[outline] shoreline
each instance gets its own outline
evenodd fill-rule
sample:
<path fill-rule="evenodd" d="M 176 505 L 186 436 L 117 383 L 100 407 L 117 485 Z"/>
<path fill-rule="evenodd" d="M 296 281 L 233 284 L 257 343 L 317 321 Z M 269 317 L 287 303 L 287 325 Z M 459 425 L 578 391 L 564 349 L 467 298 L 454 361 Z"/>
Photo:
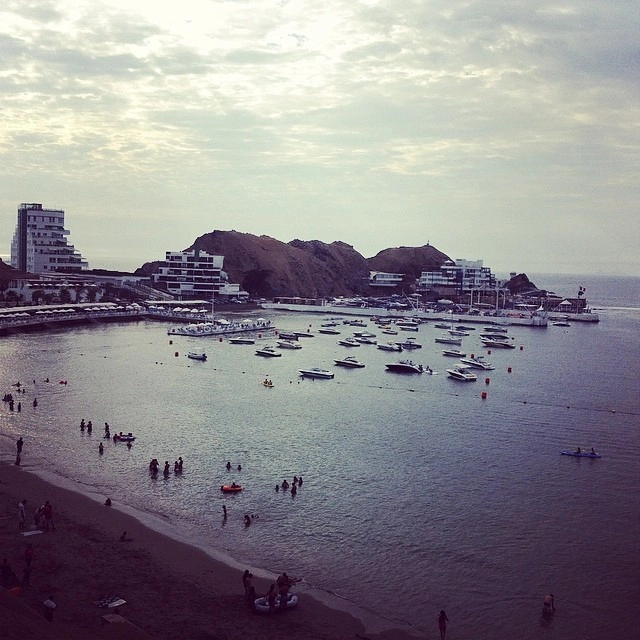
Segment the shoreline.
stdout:
<path fill-rule="evenodd" d="M 339 640 L 350 638 L 377 640 L 401 640 L 425 636 L 414 629 L 403 629 L 382 620 L 369 619 L 365 611 L 357 618 L 351 604 L 301 584 L 293 590 L 300 596 L 298 607 L 281 615 L 266 616 L 251 611 L 244 601 L 240 568 L 234 563 L 215 557 L 206 550 L 157 531 L 128 511 L 118 508 L 117 499 L 112 498 L 113 506 L 107 507 L 94 497 L 44 479 L 23 457 L 23 466 L 16 467 L 3 439 L 0 445 L 0 537 L 4 551 L 18 578 L 22 578 L 22 552 L 29 541 L 36 551 L 30 583 L 18 599 L 34 608 L 36 618 L 41 614 L 42 602 L 50 595 L 57 596 L 56 622 L 71 624 L 84 629 L 100 628 L 101 616 L 111 612 L 92 605 L 93 601 L 108 594 L 117 595 L 128 601 L 119 609 L 123 617 L 156 640 L 172 640 L 176 638 L 239 638 L 256 637 L 275 640 L 285 634 L 292 638 Z M 27 528 L 34 529 L 33 514 L 37 506 L 48 500 L 54 505 L 56 531 L 25 537 L 18 532 L 17 505 L 22 498 L 27 498 Z M 254 585 L 259 596 L 265 592 L 276 576 L 256 567 Z M 131 542 L 120 542 L 119 537 L 126 530 Z"/>

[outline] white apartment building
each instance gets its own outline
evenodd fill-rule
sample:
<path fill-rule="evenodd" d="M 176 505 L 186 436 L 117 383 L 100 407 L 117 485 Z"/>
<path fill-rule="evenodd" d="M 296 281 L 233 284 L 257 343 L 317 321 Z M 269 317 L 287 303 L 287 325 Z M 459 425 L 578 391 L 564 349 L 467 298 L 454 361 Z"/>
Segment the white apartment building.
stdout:
<path fill-rule="evenodd" d="M 21 203 L 18 209 L 18 216 L 16 228 L 12 241 L 11 256 L 11 265 L 23 272 L 42 274 L 57 272 L 67 273 L 78 272 L 88 269 L 88 263 L 72 245 L 68 243 L 67 238 L 70 232 L 64 228 L 64 211 L 59 209 L 46 209 L 39 203 Z"/>
<path fill-rule="evenodd" d="M 464 295 L 479 291 L 486 291 L 495 290 L 497 283 L 495 276 L 489 267 L 483 267 L 483 260 L 470 261 L 456 258 L 455 262 L 447 261 L 438 270 L 422 272 L 417 284 L 417 291 L 421 293 L 428 293 L 433 292 L 439 295 Z"/>
<path fill-rule="evenodd" d="M 369 279 L 368 283 L 370 287 L 379 288 L 390 288 L 402 285 L 404 274 L 394 273 L 387 273 L 385 272 L 369 271 Z"/>
<path fill-rule="evenodd" d="M 222 271 L 224 256 L 211 255 L 204 251 L 198 249 L 190 251 L 167 252 L 165 261 L 153 276 L 154 285 L 158 288 L 164 290 L 173 295 L 179 300 L 212 300 L 216 297 L 226 298 L 231 297 L 247 297 L 248 293 L 240 291 L 240 285 L 228 283 L 227 274 Z"/>

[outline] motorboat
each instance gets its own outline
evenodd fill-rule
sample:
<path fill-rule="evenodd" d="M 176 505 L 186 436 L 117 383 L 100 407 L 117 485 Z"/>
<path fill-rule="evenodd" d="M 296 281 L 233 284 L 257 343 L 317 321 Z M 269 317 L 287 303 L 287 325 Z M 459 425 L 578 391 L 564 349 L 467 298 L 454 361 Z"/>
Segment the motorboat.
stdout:
<path fill-rule="evenodd" d="M 413 363 L 411 360 L 400 360 L 393 363 L 388 363 L 385 365 L 388 370 L 393 372 L 402 373 L 423 373 L 424 369 L 422 365 Z"/>
<path fill-rule="evenodd" d="M 448 333 L 453 336 L 467 336 L 471 335 L 468 332 L 457 329 L 448 329 Z"/>
<path fill-rule="evenodd" d="M 503 327 L 495 326 L 496 325 L 492 326 L 487 326 L 483 328 L 484 331 L 490 333 L 500 333 L 504 334 L 508 333 L 508 329 Z"/>
<path fill-rule="evenodd" d="M 376 348 L 386 351 L 402 352 L 402 348 L 400 345 L 393 343 L 379 343 Z"/>
<path fill-rule="evenodd" d="M 486 337 L 481 336 L 480 339 L 484 346 L 489 347 L 514 349 L 515 345 L 508 341 L 506 337 L 503 339 L 496 336 L 492 338 Z"/>
<path fill-rule="evenodd" d="M 294 332 L 297 338 L 310 338 L 314 337 L 314 334 L 307 330 L 306 332 Z"/>
<path fill-rule="evenodd" d="M 266 357 L 281 357 L 282 354 L 280 352 L 276 351 L 274 347 L 267 345 L 255 351 L 256 355 Z"/>
<path fill-rule="evenodd" d="M 298 337 L 297 333 L 291 332 L 279 332 L 278 334 L 279 338 L 286 340 L 290 340 L 297 341 Z"/>
<path fill-rule="evenodd" d="M 419 342 L 418 344 L 412 336 L 403 341 L 396 342 L 396 344 L 404 349 L 412 350 L 413 349 L 419 349 L 423 347 Z"/>
<path fill-rule="evenodd" d="M 194 360 L 202 361 L 206 361 L 207 357 L 206 353 L 188 352 L 187 357 Z"/>
<path fill-rule="evenodd" d="M 326 379 L 334 379 L 334 373 L 330 371 L 316 367 L 308 369 L 299 370 L 300 374 L 304 377 Z"/>
<path fill-rule="evenodd" d="M 321 323 L 321 325 L 320 326 L 325 328 L 329 327 L 336 327 L 337 325 L 338 324 L 334 321 L 328 321 L 330 322 Z"/>
<path fill-rule="evenodd" d="M 473 356 L 467 357 L 461 357 L 461 362 L 464 364 L 469 366 L 486 370 L 493 370 L 495 367 L 489 362 L 485 361 L 483 356 Z"/>
<path fill-rule="evenodd" d="M 453 336 L 445 335 L 440 336 L 434 339 L 436 343 L 452 344 L 460 346 L 462 343 L 462 337 Z"/>
<path fill-rule="evenodd" d="M 342 359 L 338 359 L 334 360 L 335 364 L 339 366 L 347 367 L 352 368 L 361 368 L 365 367 L 365 364 L 359 361 L 353 356 L 348 356 Z"/>
<path fill-rule="evenodd" d="M 276 345 L 280 348 L 287 349 L 301 349 L 302 345 L 297 342 L 290 340 L 278 340 Z"/>
<path fill-rule="evenodd" d="M 451 325 L 447 323 L 437 323 L 433 325 L 436 326 L 434 327 L 441 329 L 445 329 L 447 330 L 451 328 Z"/>
<path fill-rule="evenodd" d="M 463 325 L 459 325 L 454 328 L 460 331 L 474 331 L 477 329 L 474 327 Z"/>
<path fill-rule="evenodd" d="M 367 336 L 357 336 L 354 338 L 358 343 L 363 344 L 368 344 L 373 345 L 377 344 L 377 340 Z"/>
<path fill-rule="evenodd" d="M 566 321 L 562 320 L 558 320 L 560 321 L 554 321 L 551 323 L 553 327 L 554 326 L 569 327 L 570 325 L 570 323 Z"/>
<path fill-rule="evenodd" d="M 369 331 L 354 331 L 354 336 L 357 338 L 375 338 L 376 334 Z"/>
<path fill-rule="evenodd" d="M 349 347 L 359 347 L 360 343 L 354 338 L 346 338 L 338 341 L 338 344 Z"/>
<path fill-rule="evenodd" d="M 456 380 L 468 382 L 475 381 L 477 380 L 477 375 L 468 370 L 470 368 L 465 365 L 459 365 L 446 370 L 449 377 Z"/>
<path fill-rule="evenodd" d="M 382 330 L 382 333 L 388 335 L 397 335 L 398 333 L 398 331 L 388 328 L 386 328 Z"/>
<path fill-rule="evenodd" d="M 340 331 L 332 327 L 322 327 L 317 331 L 322 334 L 335 335 L 339 335 Z"/>
<path fill-rule="evenodd" d="M 461 358 L 466 356 L 466 353 L 463 352 L 457 349 L 443 349 L 442 353 L 446 356 L 452 357 L 456 357 Z"/>
<path fill-rule="evenodd" d="M 255 344 L 255 340 L 254 338 L 244 337 L 233 337 L 235 338 L 231 338 L 227 341 L 231 344 L 238 344 L 251 345 Z"/>
<path fill-rule="evenodd" d="M 347 324 L 351 326 L 361 327 L 363 328 L 367 326 L 367 325 L 363 320 L 359 319 L 354 319 L 348 320 L 348 319 L 343 321 L 344 324 Z"/>
<path fill-rule="evenodd" d="M 418 332 L 419 330 L 419 325 L 417 324 L 410 324 L 402 325 L 398 323 L 397 324 L 402 331 L 409 331 Z"/>

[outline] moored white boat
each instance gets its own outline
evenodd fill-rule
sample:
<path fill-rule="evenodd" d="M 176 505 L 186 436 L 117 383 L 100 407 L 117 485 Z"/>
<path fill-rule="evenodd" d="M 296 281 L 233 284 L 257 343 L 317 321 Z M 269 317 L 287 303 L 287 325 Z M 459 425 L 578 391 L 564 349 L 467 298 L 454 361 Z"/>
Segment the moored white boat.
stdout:
<path fill-rule="evenodd" d="M 515 345 L 507 339 L 502 339 L 497 336 L 493 337 L 493 338 L 481 336 L 480 339 L 484 346 L 488 347 L 514 349 Z"/>
<path fill-rule="evenodd" d="M 338 344 L 349 347 L 359 347 L 360 343 L 353 338 L 346 338 L 338 341 Z"/>
<path fill-rule="evenodd" d="M 494 366 L 489 362 L 485 361 L 483 356 L 473 356 L 468 357 L 461 357 L 461 362 L 464 364 L 469 366 L 486 370 L 493 370 Z"/>
<path fill-rule="evenodd" d="M 202 361 L 206 361 L 207 357 L 206 353 L 188 352 L 187 357 L 194 360 Z"/>
<path fill-rule="evenodd" d="M 238 344 L 251 345 L 255 344 L 255 340 L 254 338 L 244 337 L 234 337 L 227 340 L 231 344 Z"/>
<path fill-rule="evenodd" d="M 442 352 L 445 356 L 462 358 L 466 356 L 466 353 L 463 352 L 457 349 L 444 349 Z"/>
<path fill-rule="evenodd" d="M 353 356 L 348 356 L 342 359 L 335 359 L 334 362 L 337 366 L 341 366 L 349 368 L 361 368 L 365 367 L 365 364 L 359 361 Z"/>
<path fill-rule="evenodd" d="M 379 343 L 376 348 L 386 351 L 402 352 L 402 348 L 400 345 L 393 343 Z"/>
<path fill-rule="evenodd" d="M 412 350 L 413 349 L 419 349 L 423 346 L 415 340 L 417 339 L 410 337 L 405 340 L 396 342 L 396 344 L 404 349 Z"/>
<path fill-rule="evenodd" d="M 446 370 L 449 377 L 456 380 L 468 382 L 475 381 L 477 380 L 477 375 L 468 370 L 468 366 L 463 365 L 459 365 Z"/>
<path fill-rule="evenodd" d="M 288 349 L 301 349 L 302 345 L 297 342 L 289 340 L 278 340 L 276 344 L 279 348 Z"/>
<path fill-rule="evenodd" d="M 400 373 L 423 373 L 424 369 L 422 365 L 413 363 L 411 360 L 400 360 L 393 363 L 388 363 L 384 366 L 390 371 Z"/>
<path fill-rule="evenodd" d="M 322 334 L 333 335 L 339 335 L 340 331 L 332 327 L 322 327 L 317 331 Z"/>
<path fill-rule="evenodd" d="M 267 345 L 255 351 L 256 355 L 266 357 L 281 357 L 282 354 L 276 351 L 274 347 Z"/>
<path fill-rule="evenodd" d="M 325 379 L 330 379 L 334 378 L 334 373 L 330 371 L 318 367 L 314 367 L 309 369 L 299 370 L 300 374 L 304 377 L 316 378 Z"/>
<path fill-rule="evenodd" d="M 453 336 L 441 335 L 443 336 L 437 337 L 434 339 L 436 343 L 452 344 L 460 346 L 462 343 L 462 338 Z"/>

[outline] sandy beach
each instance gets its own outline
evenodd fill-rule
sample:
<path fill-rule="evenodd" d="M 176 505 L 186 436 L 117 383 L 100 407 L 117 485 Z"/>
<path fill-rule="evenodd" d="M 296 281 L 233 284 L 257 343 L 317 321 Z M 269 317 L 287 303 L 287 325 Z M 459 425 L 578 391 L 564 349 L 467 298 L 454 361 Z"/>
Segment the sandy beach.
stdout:
<path fill-rule="evenodd" d="M 340 640 L 344 639 L 395 640 L 419 636 L 392 629 L 370 634 L 359 620 L 345 612 L 332 609 L 300 590 L 300 605 L 281 614 L 265 615 L 250 610 L 243 597 L 242 572 L 216 560 L 201 550 L 170 538 L 142 525 L 138 520 L 118 510 L 116 499 L 110 508 L 91 498 L 44 481 L 29 469 L 29 460 L 23 458 L 21 467 L 14 465 L 5 440 L 0 465 L 0 535 L 2 558 L 6 558 L 19 579 L 23 577 L 24 551 L 28 542 L 33 545 L 34 554 L 29 584 L 15 595 L 0 588 L 0 637 L 9 639 L 44 638 L 154 638 L 158 640 L 259 638 L 274 639 Z M 46 499 L 53 505 L 55 530 L 26 536 L 19 531 L 17 504 L 26 498 L 26 528 L 35 531 L 33 514 Z M 117 610 L 126 622 L 105 623 L 102 616 L 114 612 L 92 604 L 98 599 L 115 595 L 127 601 Z M 57 606 L 52 623 L 45 620 L 43 602 L 51 595 Z M 262 595 L 268 590 L 271 579 L 253 579 L 257 594 Z M 127 530 L 130 541 L 120 542 L 122 532 Z"/>

